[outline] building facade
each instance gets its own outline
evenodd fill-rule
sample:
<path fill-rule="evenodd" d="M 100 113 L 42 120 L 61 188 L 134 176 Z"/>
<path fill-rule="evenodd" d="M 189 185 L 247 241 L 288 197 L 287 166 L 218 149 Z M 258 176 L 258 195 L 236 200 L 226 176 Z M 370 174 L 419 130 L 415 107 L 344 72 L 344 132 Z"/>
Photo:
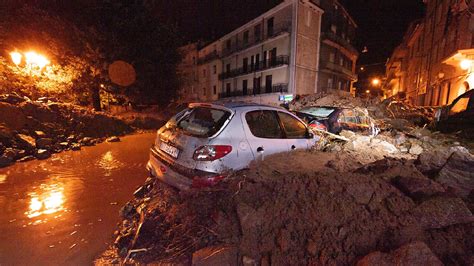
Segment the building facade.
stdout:
<path fill-rule="evenodd" d="M 474 87 L 473 63 L 474 57 L 474 2 L 462 0 L 425 0 L 426 8 L 426 14 L 423 19 L 412 24 L 406 34 L 402 43 L 394 52 L 387 64 L 387 78 L 384 88 L 385 97 L 393 96 L 402 92 L 410 102 L 415 105 L 438 106 L 449 104 L 460 95 Z"/>
<path fill-rule="evenodd" d="M 342 6 L 335 0 L 286 0 L 277 6 L 206 46 L 201 47 L 195 46 L 191 49 L 182 50 L 198 56 L 195 65 L 189 65 L 189 55 L 185 55 L 181 69 L 186 68 L 183 72 L 189 73 L 197 70 L 197 79 L 191 84 L 183 82 L 181 101 L 212 101 L 220 99 L 229 99 L 274 104 L 291 99 L 296 95 L 306 95 L 329 89 L 349 90 L 356 77 L 354 73 L 357 54 L 351 43 L 355 34 L 355 24 Z M 322 6 L 326 6 L 330 12 L 324 18 Z M 321 26 L 324 25 L 324 36 L 321 36 Z"/>
<path fill-rule="evenodd" d="M 353 83 L 357 82 L 356 68 L 356 64 L 359 54 L 357 50 L 352 46 L 355 40 L 357 25 L 345 8 L 336 0 L 324 0 L 320 1 L 324 13 L 322 18 L 321 37 L 320 66 L 320 73 L 318 83 L 318 91 L 342 90 L 350 92 L 353 88 Z"/>

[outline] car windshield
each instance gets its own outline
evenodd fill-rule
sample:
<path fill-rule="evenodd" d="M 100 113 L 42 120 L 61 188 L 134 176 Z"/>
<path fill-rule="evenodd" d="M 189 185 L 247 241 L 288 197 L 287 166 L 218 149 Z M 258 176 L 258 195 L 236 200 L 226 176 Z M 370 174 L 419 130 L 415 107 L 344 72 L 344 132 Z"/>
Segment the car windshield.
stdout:
<path fill-rule="evenodd" d="M 336 109 L 335 108 L 325 107 L 306 107 L 308 108 L 301 109 L 299 112 L 322 118 L 326 118 L 330 116 Z"/>
<path fill-rule="evenodd" d="M 187 134 L 192 135 L 198 137 L 209 137 L 213 135 L 219 131 L 223 126 L 225 122 L 230 116 L 230 112 L 224 110 L 202 107 L 197 107 L 193 108 L 189 108 L 178 114 L 168 122 L 171 124 L 182 130 Z"/>

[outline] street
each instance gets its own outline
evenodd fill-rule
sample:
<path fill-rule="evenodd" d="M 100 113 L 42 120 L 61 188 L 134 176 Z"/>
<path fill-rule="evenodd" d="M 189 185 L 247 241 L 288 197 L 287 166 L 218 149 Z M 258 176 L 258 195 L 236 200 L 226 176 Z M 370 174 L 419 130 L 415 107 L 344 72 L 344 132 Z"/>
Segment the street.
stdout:
<path fill-rule="evenodd" d="M 94 258 L 113 242 L 113 233 L 119 220 L 119 209 L 132 197 L 132 193 L 139 184 L 143 183 L 147 175 L 145 168 L 149 148 L 155 135 L 153 132 L 124 137 L 120 143 L 104 143 L 91 147 L 86 147 L 77 152 L 69 151 L 54 155 L 50 159 L 42 161 L 37 160 L 16 164 L 10 167 L 0 169 L 0 208 L 2 212 L 0 219 L 0 265 L 62 265 L 66 264 L 83 265 L 91 264 Z"/>

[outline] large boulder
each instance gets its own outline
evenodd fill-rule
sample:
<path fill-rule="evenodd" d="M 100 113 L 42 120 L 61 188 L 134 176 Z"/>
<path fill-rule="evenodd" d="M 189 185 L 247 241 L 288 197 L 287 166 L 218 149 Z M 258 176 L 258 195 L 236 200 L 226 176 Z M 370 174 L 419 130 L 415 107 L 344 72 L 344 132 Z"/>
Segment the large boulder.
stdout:
<path fill-rule="evenodd" d="M 36 140 L 36 148 L 41 149 L 46 149 L 50 148 L 53 143 L 53 140 L 49 138 L 41 138 Z"/>
<path fill-rule="evenodd" d="M 8 128 L 12 130 L 21 130 L 25 128 L 25 125 L 27 125 L 29 120 L 19 107 L 8 103 L 2 102 L 0 102 L 0 124 L 3 124 Z"/>
<path fill-rule="evenodd" d="M 414 209 L 414 215 L 422 228 L 427 229 L 443 228 L 451 225 L 474 222 L 474 216 L 464 202 L 459 198 L 450 198 L 437 197 L 430 199 L 423 202 Z"/>
<path fill-rule="evenodd" d="M 449 158 L 443 168 L 439 172 L 435 180 L 449 189 L 453 193 L 457 196 L 464 198 L 467 198 L 474 189 L 474 156 L 467 152 L 455 151 Z"/>
<path fill-rule="evenodd" d="M 357 266 L 379 266 L 412 265 L 421 265 L 440 266 L 444 265 L 436 256 L 426 244 L 419 241 L 408 244 L 402 246 L 396 250 L 389 253 L 384 253 L 377 251 L 369 254 L 357 262 Z"/>
<path fill-rule="evenodd" d="M 394 185 L 411 198 L 418 199 L 444 193 L 445 189 L 441 185 L 430 179 L 426 177 L 422 176 L 414 176 L 408 175 L 410 176 L 398 176 L 391 181 L 395 184 Z"/>

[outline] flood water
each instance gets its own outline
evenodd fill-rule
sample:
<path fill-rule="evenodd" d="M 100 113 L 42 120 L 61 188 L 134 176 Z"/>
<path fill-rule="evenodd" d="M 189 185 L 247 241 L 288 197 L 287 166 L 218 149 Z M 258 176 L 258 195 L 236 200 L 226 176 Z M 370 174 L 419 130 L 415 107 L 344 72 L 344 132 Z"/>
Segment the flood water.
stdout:
<path fill-rule="evenodd" d="M 148 156 L 148 151 L 154 138 L 154 132 L 123 137 L 121 142 L 99 144 L 93 147 L 83 147 L 81 151 L 70 151 L 53 155 L 49 160 L 20 163 L 0 170 L 0 265 L 90 265 L 95 257 L 114 241 L 113 233 L 119 220 L 119 209 L 131 198 L 134 191 L 148 177 L 145 168 Z"/>

